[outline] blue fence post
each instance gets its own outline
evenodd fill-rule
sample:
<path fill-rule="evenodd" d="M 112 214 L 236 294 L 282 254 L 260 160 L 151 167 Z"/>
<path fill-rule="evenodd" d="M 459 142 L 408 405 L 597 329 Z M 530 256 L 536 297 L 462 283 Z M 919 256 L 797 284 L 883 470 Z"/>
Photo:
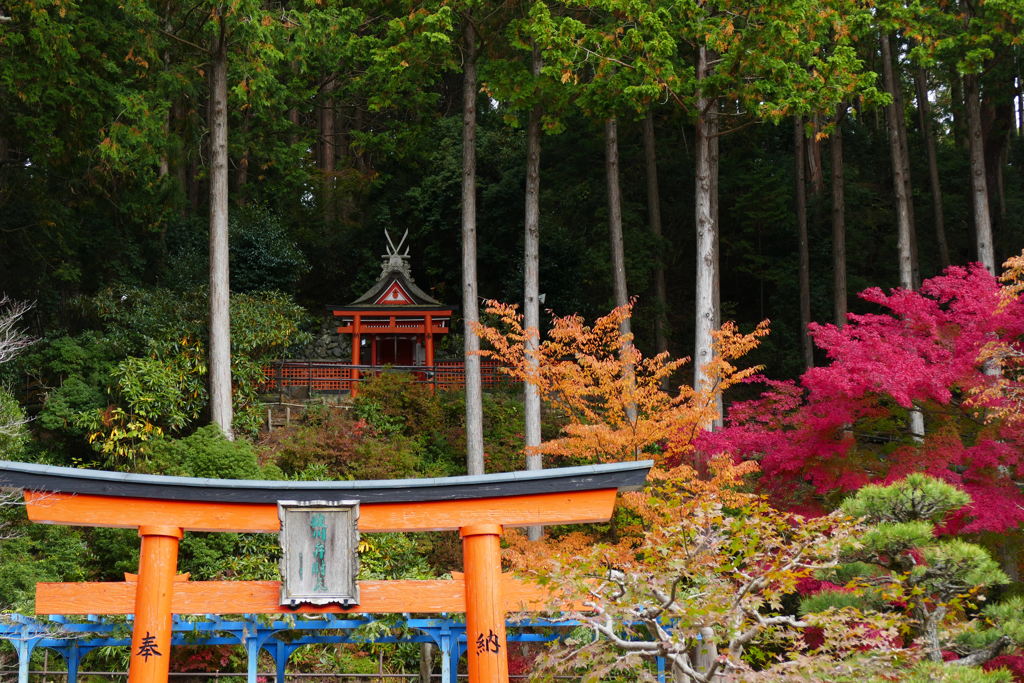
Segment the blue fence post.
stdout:
<path fill-rule="evenodd" d="M 29 683 L 29 671 L 31 655 L 34 648 L 37 642 L 37 637 L 32 637 L 30 624 L 25 624 L 20 628 L 21 636 L 17 642 L 17 651 L 19 666 L 18 683 Z"/>
<path fill-rule="evenodd" d="M 449 677 L 444 683 L 457 683 L 458 677 L 458 667 L 463 651 L 465 635 L 465 624 L 459 624 L 454 627 L 451 639 L 452 645 L 450 652 L 450 666 Z"/>
<path fill-rule="evenodd" d="M 452 634 L 450 625 L 445 625 L 440 632 L 440 638 L 441 660 L 442 669 L 441 674 L 443 683 L 450 683 L 452 668 L 451 654 L 453 649 Z M 457 644 L 455 649 L 457 650 Z"/>
<path fill-rule="evenodd" d="M 68 671 L 67 676 L 67 683 L 77 683 L 79 666 L 81 655 L 78 644 L 77 639 L 69 641 L 65 657 Z"/>
<path fill-rule="evenodd" d="M 257 683 L 258 663 L 258 658 L 260 647 L 259 639 L 257 634 L 250 634 L 247 627 L 245 637 L 245 643 L 247 654 L 247 683 Z"/>
<path fill-rule="evenodd" d="M 275 662 L 275 683 L 284 683 L 285 679 L 287 663 L 293 650 L 287 644 L 277 639 L 275 644 L 275 648 L 272 654 Z"/>

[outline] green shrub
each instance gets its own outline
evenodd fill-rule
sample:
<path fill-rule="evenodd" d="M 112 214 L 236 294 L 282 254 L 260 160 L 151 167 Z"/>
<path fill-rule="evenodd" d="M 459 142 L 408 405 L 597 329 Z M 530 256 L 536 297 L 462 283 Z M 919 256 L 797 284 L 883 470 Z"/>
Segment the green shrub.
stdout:
<path fill-rule="evenodd" d="M 43 408 L 38 415 L 39 426 L 47 430 L 64 433 L 79 437 L 85 437 L 85 431 L 80 425 L 77 419 L 82 412 L 95 412 L 104 408 L 107 404 L 106 396 L 97 385 L 88 383 L 78 375 L 72 375 L 63 381 L 62 385 L 47 394 Z"/>
<path fill-rule="evenodd" d="M 390 533 L 364 535 L 360 544 L 360 563 L 359 580 L 370 580 L 424 579 L 437 577 L 437 573 L 432 571 L 425 557 L 425 550 L 429 550 L 432 539 L 425 534 Z"/>
<path fill-rule="evenodd" d="M 994 671 L 985 671 L 978 667 L 954 666 L 945 666 L 938 663 L 927 662 L 919 664 L 910 671 L 901 672 L 899 679 L 902 683 L 1013 683 L 1014 679 L 1011 673 L 1002 669 Z M 885 675 L 871 678 L 867 681 L 862 678 L 849 678 L 847 683 L 885 683 L 894 679 L 889 675 Z"/>
<path fill-rule="evenodd" d="M 417 383 L 412 374 L 403 372 L 383 372 L 368 378 L 360 385 L 358 394 L 353 403 L 356 413 L 382 432 L 397 433 L 413 437 L 438 432 L 443 426 L 443 413 L 436 395 L 428 385 Z"/>
<path fill-rule="evenodd" d="M 48 387 L 61 387 L 51 392 L 44 409 L 42 426 L 80 439 L 85 435 L 94 450 L 105 456 L 107 467 L 130 468 L 146 442 L 161 434 L 184 435 L 196 428 L 207 402 L 207 292 L 202 286 L 185 291 L 121 286 L 108 289 L 86 301 L 100 329 L 52 341 L 27 356 L 22 366 Z M 234 420 L 235 433 L 256 435 L 263 420 L 257 391 L 264 379 L 263 364 L 282 356 L 291 345 L 304 343 L 309 335 L 300 329 L 307 315 L 290 297 L 276 292 L 236 293 L 231 296 L 231 344 Z"/>
<path fill-rule="evenodd" d="M 355 450 L 371 433 L 367 423 L 354 420 L 346 411 L 325 406 L 315 406 L 298 421 L 287 427 L 276 429 L 262 438 L 260 447 L 261 461 L 275 465 L 287 478 L 312 479 L 331 478 L 340 479 L 355 478 L 350 474 L 356 457 Z"/>
<path fill-rule="evenodd" d="M 375 391 L 368 398 L 361 392 L 351 412 L 325 405 L 312 405 L 297 423 L 266 435 L 261 444 L 261 456 L 265 462 L 276 464 L 288 478 L 381 479 L 438 476 L 464 473 L 464 456 L 453 449 L 447 438 L 451 431 L 444 421 L 444 412 L 438 399 L 404 379 L 386 385 L 398 387 L 398 400 L 393 403 Z M 435 416 L 427 420 L 411 419 L 418 406 Z M 394 409 L 394 404 L 406 404 L 411 418 L 407 421 L 401 412 Z"/>
<path fill-rule="evenodd" d="M 25 424 L 25 415 L 17 399 L 4 387 L 0 385 L 0 458 L 11 460 L 20 460 L 24 458 L 29 440 L 29 434 Z"/>
<path fill-rule="evenodd" d="M 177 439 L 166 437 L 155 439 L 149 442 L 145 451 L 147 456 L 144 469 L 150 472 L 169 475 L 229 479 L 261 479 L 261 474 L 253 445 L 244 439 L 228 440 L 217 425 L 209 425 L 201 428 L 188 437 Z"/>
<path fill-rule="evenodd" d="M 414 440 L 403 436 L 393 436 L 387 439 L 372 437 L 367 439 L 357 446 L 354 453 L 355 457 L 345 473 L 350 479 L 393 479 L 421 477 L 427 475 L 417 454 L 417 445 Z"/>
<path fill-rule="evenodd" d="M 0 560 L 0 608 L 31 614 L 34 610 L 35 584 L 40 581 L 81 581 L 90 578 L 90 561 L 92 557 L 85 543 L 83 530 L 77 528 L 25 523 L 24 510 L 20 507 L 9 507 L 2 510 L 3 533 L 10 537 L 4 540 Z"/>

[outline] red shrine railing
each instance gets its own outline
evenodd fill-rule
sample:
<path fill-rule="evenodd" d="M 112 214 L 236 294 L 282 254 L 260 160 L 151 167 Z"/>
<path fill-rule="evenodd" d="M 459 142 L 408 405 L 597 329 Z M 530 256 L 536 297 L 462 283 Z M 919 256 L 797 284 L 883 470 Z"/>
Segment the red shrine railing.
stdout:
<path fill-rule="evenodd" d="M 351 392 L 354 385 L 382 372 L 406 372 L 412 375 L 415 382 L 429 385 L 438 390 L 454 390 L 463 388 L 465 384 L 465 366 L 462 360 L 437 361 L 431 366 L 380 366 L 362 365 L 324 360 L 284 360 L 274 362 L 264 367 L 265 380 L 260 388 L 261 392 L 283 391 L 290 388 L 329 393 Z M 494 386 L 510 380 L 500 369 L 501 365 L 496 361 L 481 359 L 482 382 L 484 386 Z"/>

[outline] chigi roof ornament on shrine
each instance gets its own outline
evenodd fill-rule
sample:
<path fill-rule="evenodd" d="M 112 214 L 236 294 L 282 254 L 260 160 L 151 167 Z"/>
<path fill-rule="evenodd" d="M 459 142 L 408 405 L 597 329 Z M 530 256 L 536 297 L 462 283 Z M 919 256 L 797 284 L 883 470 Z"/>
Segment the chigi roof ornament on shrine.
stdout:
<path fill-rule="evenodd" d="M 409 249 L 406 245 L 408 229 L 396 246 L 386 229 L 385 234 L 388 244 L 386 251 L 382 256 L 382 269 L 378 280 L 366 293 L 344 308 L 376 308 L 384 306 L 411 306 L 421 309 L 435 308 L 449 310 L 452 308 L 441 303 L 416 286 L 412 277 L 409 259 Z"/>

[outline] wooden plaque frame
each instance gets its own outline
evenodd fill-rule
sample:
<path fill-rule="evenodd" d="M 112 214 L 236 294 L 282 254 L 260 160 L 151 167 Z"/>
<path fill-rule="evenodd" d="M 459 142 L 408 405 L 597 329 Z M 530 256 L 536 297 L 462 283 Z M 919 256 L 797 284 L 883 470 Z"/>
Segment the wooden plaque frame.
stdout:
<path fill-rule="evenodd" d="M 281 581 L 280 604 L 294 609 L 301 604 L 322 605 L 336 604 L 348 608 L 359 604 L 359 587 L 357 581 L 359 569 L 359 500 L 326 501 L 302 501 L 288 500 L 278 502 L 277 508 L 281 526 L 279 537 L 282 553 L 280 561 Z"/>

